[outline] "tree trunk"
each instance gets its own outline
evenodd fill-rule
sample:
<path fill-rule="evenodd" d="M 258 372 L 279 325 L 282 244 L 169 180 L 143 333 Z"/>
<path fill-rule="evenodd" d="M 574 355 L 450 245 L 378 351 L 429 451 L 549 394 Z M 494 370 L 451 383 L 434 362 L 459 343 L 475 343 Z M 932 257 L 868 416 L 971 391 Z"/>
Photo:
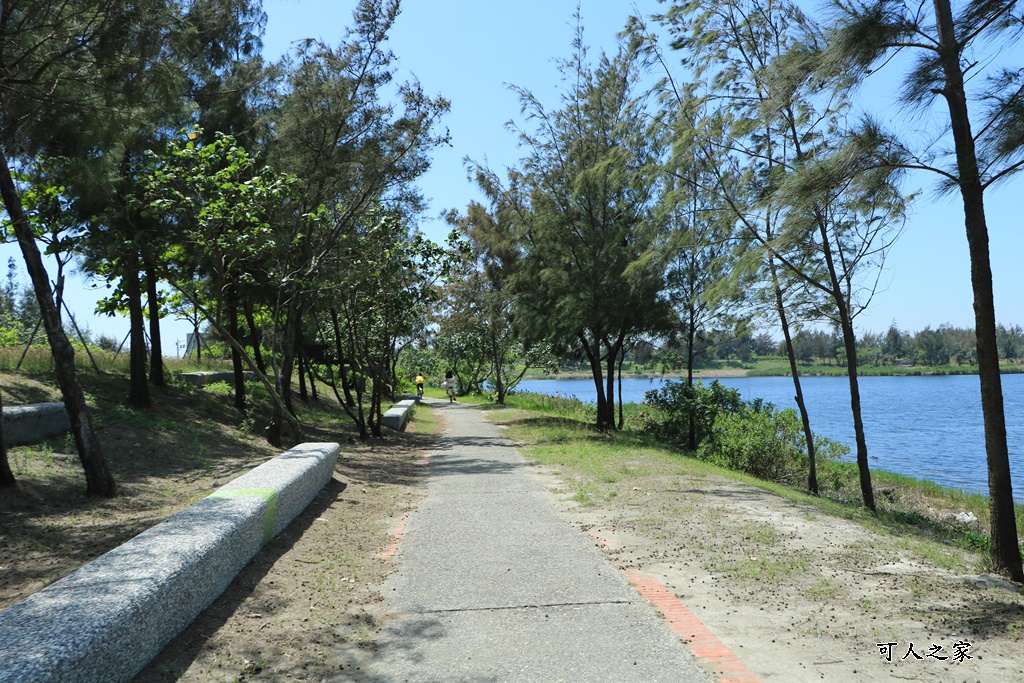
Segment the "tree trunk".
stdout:
<path fill-rule="evenodd" d="M 840 307 L 841 324 L 844 346 L 847 356 L 847 373 L 849 381 L 851 398 L 851 407 L 853 415 L 858 468 L 862 495 L 865 506 L 874 512 L 876 508 L 871 480 L 865 434 L 863 425 L 857 368 L 856 340 L 855 334 L 849 314 L 848 308 L 845 304 Z"/>
<path fill-rule="evenodd" d="M 808 481 L 808 489 L 816 496 L 819 492 L 816 474 L 816 461 L 814 441 L 802 389 L 795 352 L 784 303 L 783 293 L 779 283 L 774 259 L 769 255 L 769 265 L 775 293 L 777 310 L 791 370 L 795 393 L 794 399 L 797 404 L 801 419 L 806 442 L 809 462 Z"/>
<path fill-rule="evenodd" d="M 607 362 L 606 388 L 608 401 L 607 414 L 607 423 L 611 429 L 616 429 L 616 395 L 615 390 L 616 368 L 619 356 L 621 352 L 625 339 L 625 333 L 621 332 L 615 342 L 606 339 L 606 345 L 608 349 Z"/>
<path fill-rule="evenodd" d="M 624 429 L 623 395 L 622 388 L 622 367 L 624 362 L 625 352 L 619 354 L 617 379 L 618 387 L 618 420 L 617 429 L 620 431 Z"/>
<path fill-rule="evenodd" d="M 262 341 L 262 336 L 255 323 L 253 308 L 251 302 L 247 302 L 245 306 L 245 311 L 246 321 L 249 328 L 249 333 L 252 338 L 253 358 L 260 372 L 266 375 L 267 371 L 266 365 L 263 358 L 261 349 Z"/>
<path fill-rule="evenodd" d="M 246 409 L 246 392 L 243 360 L 238 349 L 232 346 L 232 362 L 234 389 L 234 407 L 243 414 Z M 236 340 L 240 339 L 239 325 L 238 297 L 235 282 L 230 282 L 227 286 L 228 325 L 231 334 Z"/>
<path fill-rule="evenodd" d="M 155 386 L 163 387 L 166 383 L 165 381 L 160 324 L 160 305 L 156 274 L 153 269 L 148 269 L 146 274 L 150 341 L 150 382 Z"/>
<path fill-rule="evenodd" d="M 130 326 L 130 369 L 128 405 L 137 409 L 147 409 L 152 406 L 146 374 L 148 362 L 145 340 L 145 320 L 141 298 L 140 272 L 138 254 L 133 244 L 124 257 L 123 284 L 129 310 Z"/>
<path fill-rule="evenodd" d="M 307 365 L 304 354 L 301 352 L 301 346 L 296 358 L 297 368 L 297 373 L 299 381 L 299 398 L 304 404 L 308 404 L 309 400 L 309 396 L 306 383 L 306 375 Z"/>
<path fill-rule="evenodd" d="M 295 359 L 298 340 L 298 329 L 300 322 L 300 308 L 294 297 L 289 303 L 285 324 L 285 336 L 282 348 L 282 356 L 280 378 L 280 389 L 286 408 L 293 416 L 296 415 L 292 398 L 291 382 Z"/>
<path fill-rule="evenodd" d="M 820 215 L 816 218 L 822 242 L 822 249 L 831 284 L 831 294 L 837 309 L 844 346 L 847 356 L 847 372 L 850 388 L 851 404 L 855 433 L 856 453 L 863 504 L 873 512 L 877 511 L 874 499 L 868 459 L 868 453 L 862 419 L 856 357 L 856 339 L 849 308 L 849 302 L 842 288 L 836 269 L 828 234 L 828 229 L 825 217 Z"/>
<path fill-rule="evenodd" d="M 8 488 L 16 485 L 16 480 L 9 464 L 6 445 L 3 432 L 2 420 L 0 420 L 0 488 Z M 3 402 L 2 399 L 2 394 L 0 394 L 0 415 L 2 415 Z"/>
<path fill-rule="evenodd" d="M 495 377 L 495 387 L 497 394 L 497 405 L 504 405 L 505 400 L 506 390 L 502 374 L 502 365 L 500 361 L 500 356 L 499 345 L 493 332 L 492 331 L 491 338 L 492 362 L 493 362 Z"/>
<path fill-rule="evenodd" d="M 991 557 L 995 568 L 1018 582 L 1024 582 L 1024 572 L 1017 536 L 1017 528 L 1013 501 L 996 331 L 996 321 L 986 219 L 984 208 L 984 195 L 970 123 L 960 59 L 949 0 L 934 0 L 940 47 L 940 60 L 945 76 L 944 95 L 948 105 L 959 174 L 959 186 L 964 206 L 965 224 L 971 264 L 971 278 L 974 297 L 975 327 L 989 482 Z"/>
<path fill-rule="evenodd" d="M 307 369 L 310 389 L 311 400 L 314 402 L 318 402 L 318 392 L 316 384 L 316 374 L 314 370 L 312 361 L 308 357 L 304 356 L 305 360 L 305 365 Z"/>
<path fill-rule="evenodd" d="M 601 431 L 612 427 L 613 423 L 607 419 L 607 405 L 600 351 L 600 336 L 595 334 L 595 348 L 591 348 L 590 344 L 583 333 L 579 333 L 578 337 L 590 364 L 596 391 L 596 404 L 597 408 L 596 427 Z"/>
<path fill-rule="evenodd" d="M 696 331 L 696 315 L 693 303 L 691 303 L 688 309 L 687 338 L 687 387 L 692 390 L 694 382 L 693 369 L 695 354 L 694 350 Z M 691 453 L 695 453 L 697 448 L 696 427 L 696 416 L 693 410 L 690 410 L 689 421 L 688 442 L 688 446 Z"/>
<path fill-rule="evenodd" d="M 20 199 L 5 155 L 0 149 L 0 191 L 26 264 L 26 268 L 32 282 L 55 364 L 57 378 L 69 417 L 80 460 L 85 470 L 87 495 L 116 496 L 116 485 L 105 461 L 99 441 L 94 432 L 83 392 L 76 376 L 73 348 L 62 329 L 49 285 L 49 280 L 36 242 L 34 233 Z"/>

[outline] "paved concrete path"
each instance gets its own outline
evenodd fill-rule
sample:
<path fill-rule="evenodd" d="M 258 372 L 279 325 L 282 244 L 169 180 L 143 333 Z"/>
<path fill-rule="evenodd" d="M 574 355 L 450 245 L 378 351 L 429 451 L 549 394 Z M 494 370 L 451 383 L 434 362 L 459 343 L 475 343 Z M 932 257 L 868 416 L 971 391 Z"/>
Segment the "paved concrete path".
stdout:
<path fill-rule="evenodd" d="M 704 682 L 713 680 L 651 607 L 556 505 L 545 483 L 476 408 L 438 402 L 447 419 L 447 432 L 436 453 L 431 455 L 431 472 L 426 497 L 408 519 L 396 557 L 400 569 L 386 582 L 384 610 L 394 616 L 379 637 L 380 652 L 362 670 L 360 679 L 386 683 L 408 681 L 440 683 L 508 681 L 581 682 Z"/>

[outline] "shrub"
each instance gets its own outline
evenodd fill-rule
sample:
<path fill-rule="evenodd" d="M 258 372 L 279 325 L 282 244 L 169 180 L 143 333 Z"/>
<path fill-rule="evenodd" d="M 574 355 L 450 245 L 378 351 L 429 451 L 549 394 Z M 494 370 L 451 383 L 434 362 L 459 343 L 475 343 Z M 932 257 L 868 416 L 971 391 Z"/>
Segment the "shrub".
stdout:
<path fill-rule="evenodd" d="M 698 455 L 701 459 L 771 481 L 784 482 L 799 478 L 807 465 L 802 429 L 797 413 L 793 409 L 777 410 L 771 403 L 745 404 L 741 411 L 733 413 L 723 413 L 718 416 L 713 425 L 709 436 L 698 449 Z"/>
<path fill-rule="evenodd" d="M 691 388 L 680 382 L 668 382 L 662 390 L 649 392 L 644 402 L 657 410 L 658 416 L 646 422 L 644 428 L 661 440 L 678 445 L 687 443 L 692 419 L 697 439 L 696 456 L 703 460 L 764 479 L 784 483 L 793 483 L 803 478 L 807 468 L 806 441 L 798 415 L 793 409 L 778 410 L 774 405 L 759 399 L 749 402 L 742 401 L 738 392 L 715 382 L 706 388 L 699 382 Z M 848 452 L 850 448 L 822 437 L 814 437 L 817 461 L 832 462 Z"/>
<path fill-rule="evenodd" d="M 650 432 L 658 439 L 680 445 L 688 443 L 691 424 L 695 434 L 695 441 L 698 446 L 710 435 L 717 416 L 724 413 L 733 414 L 742 411 L 743 403 L 737 390 L 727 388 L 716 380 L 706 387 L 699 381 L 691 387 L 681 381 L 668 381 L 661 389 L 646 392 L 645 403 L 658 411 L 659 416 L 646 422 L 644 429 Z"/>

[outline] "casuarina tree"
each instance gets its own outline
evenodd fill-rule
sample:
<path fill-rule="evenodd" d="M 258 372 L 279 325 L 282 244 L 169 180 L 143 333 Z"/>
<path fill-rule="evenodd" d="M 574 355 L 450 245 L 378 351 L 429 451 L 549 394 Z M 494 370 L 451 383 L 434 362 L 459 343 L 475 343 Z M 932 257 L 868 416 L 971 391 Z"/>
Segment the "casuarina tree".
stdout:
<path fill-rule="evenodd" d="M 943 190 L 958 192 L 962 200 L 974 298 L 975 328 L 989 483 L 991 555 L 995 567 L 1018 581 L 1024 581 L 1013 500 L 1000 372 L 985 196 L 987 191 L 1024 167 L 1024 71 L 999 59 L 1000 49 L 1015 44 L 1024 32 L 1020 0 L 970 0 L 958 4 L 954 13 L 950 0 L 906 4 L 895 0 L 871 2 L 836 0 L 836 21 L 825 71 L 854 73 L 865 79 L 878 64 L 888 64 L 898 52 L 911 59 L 900 96 L 911 113 L 941 107 L 948 127 L 935 132 L 932 117 L 916 118 L 924 134 L 901 137 L 884 131 L 878 123 L 867 120 L 858 140 L 870 149 L 885 148 L 887 157 L 878 159 L 879 166 L 897 172 L 912 168 L 937 173 Z M 947 138 L 950 144 L 919 145 L 918 141 Z M 915 119 L 909 116 L 902 121 L 904 128 Z M 972 91 L 967 88 L 970 81 L 978 85 Z"/>

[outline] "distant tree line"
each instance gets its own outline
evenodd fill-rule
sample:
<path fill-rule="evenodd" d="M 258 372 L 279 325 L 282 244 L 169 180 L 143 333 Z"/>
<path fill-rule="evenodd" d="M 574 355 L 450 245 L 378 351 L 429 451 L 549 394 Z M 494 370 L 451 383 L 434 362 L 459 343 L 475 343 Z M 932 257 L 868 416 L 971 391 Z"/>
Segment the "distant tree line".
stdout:
<path fill-rule="evenodd" d="M 945 324 L 933 329 L 930 325 L 917 332 L 901 330 L 893 323 L 885 333 L 863 332 L 857 338 L 857 353 L 861 364 L 875 366 L 944 366 L 977 367 L 977 355 L 974 330 Z M 737 361 L 745 363 L 770 356 L 786 357 L 786 344 L 765 332 L 735 335 L 731 330 L 710 330 L 697 338 L 694 356 L 698 368 L 710 361 Z M 791 337 L 796 358 L 800 363 L 845 366 L 846 358 L 841 336 L 836 330 L 800 330 Z M 627 361 L 649 369 L 676 371 L 684 367 L 686 348 L 658 347 L 644 343 L 627 354 Z M 1024 358 L 1024 327 L 997 325 L 997 340 L 1000 359 L 1005 362 L 1021 362 Z"/>

